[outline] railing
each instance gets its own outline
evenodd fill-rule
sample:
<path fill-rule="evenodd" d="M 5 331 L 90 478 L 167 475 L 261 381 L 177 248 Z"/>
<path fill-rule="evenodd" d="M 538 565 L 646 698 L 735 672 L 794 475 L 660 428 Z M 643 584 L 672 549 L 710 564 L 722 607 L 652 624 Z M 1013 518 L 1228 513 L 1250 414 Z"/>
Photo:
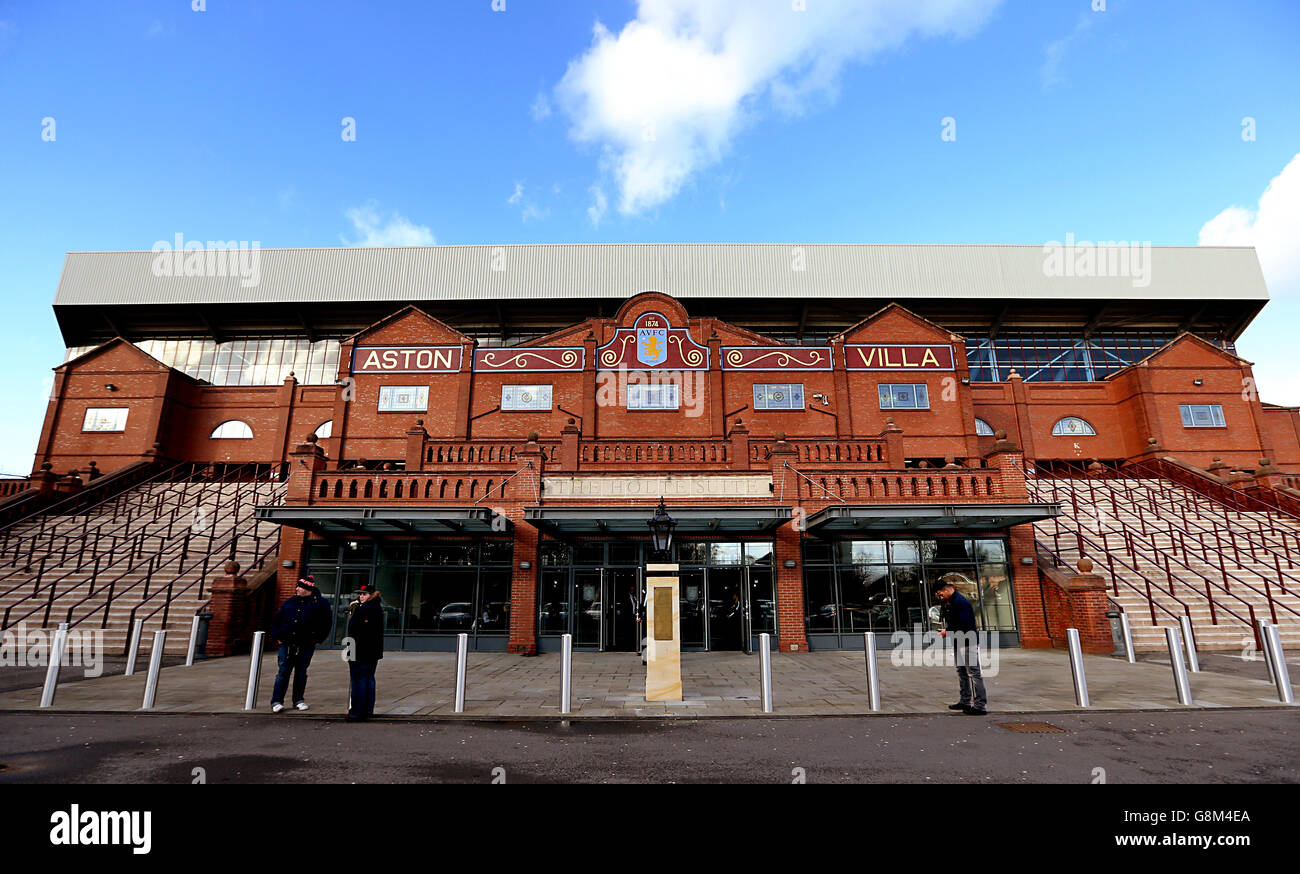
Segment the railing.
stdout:
<path fill-rule="evenodd" d="M 504 499 L 508 496 L 532 497 L 537 487 L 537 477 L 510 477 L 525 466 L 521 463 L 513 467 L 504 465 L 498 472 L 479 475 L 445 475 L 437 472 L 371 471 L 360 472 L 342 471 L 326 471 L 315 474 L 312 486 L 313 503 L 326 503 L 334 501 L 387 501 L 413 503 L 432 501 L 475 501 L 489 495 Z"/>
<path fill-rule="evenodd" d="M 47 517 L 54 515 L 71 515 L 97 506 L 125 491 L 146 482 L 167 476 L 186 464 L 165 462 L 154 459 L 137 461 L 123 468 L 92 480 L 76 493 L 65 498 L 43 505 L 29 513 L 6 521 L 0 520 L 0 531 L 7 535 L 9 530 L 18 525 L 42 516 L 42 527 Z M 109 497 L 103 496 L 111 491 Z"/>
<path fill-rule="evenodd" d="M 578 467 L 612 467 L 622 468 L 629 464 L 648 464 L 685 466 L 699 469 L 710 468 L 726 469 L 732 461 L 732 449 L 728 440 L 678 440 L 629 439 L 579 442 Z"/>
<path fill-rule="evenodd" d="M 827 439 L 791 438 L 785 442 L 795 451 L 795 463 L 804 466 L 831 465 L 862 465 L 868 467 L 883 467 L 892 461 L 895 465 L 902 459 L 889 459 L 886 442 L 883 438 Z M 750 440 L 750 461 L 758 463 L 766 463 L 776 442 L 770 439 Z"/>
<path fill-rule="evenodd" d="M 7 478 L 0 478 L 0 499 L 8 498 L 18 494 L 31 488 L 30 478 L 25 477 L 21 477 Z"/>
<path fill-rule="evenodd" d="M 523 448 L 521 444 L 499 441 L 467 441 L 461 442 L 427 441 L 424 450 L 425 465 L 448 466 L 463 465 L 479 467 L 485 464 L 518 465 L 517 455 Z M 540 441 L 538 445 L 544 460 L 549 462 L 558 459 L 560 449 L 559 440 Z"/>
<path fill-rule="evenodd" d="M 101 568 L 101 555 L 94 556 L 92 570 L 88 577 L 60 593 L 59 584 L 82 570 L 80 555 L 78 565 L 47 584 L 44 589 L 46 595 L 44 606 L 46 622 L 57 597 L 66 597 L 79 589 L 84 582 L 88 588 L 88 594 L 69 609 L 69 621 L 74 609 L 97 595 L 96 582 L 100 593 L 105 588 L 101 575 L 119 569 L 124 561 L 126 567 L 107 583 L 109 603 L 113 599 L 117 582 L 136 572 L 137 559 L 144 559 L 142 545 L 133 544 L 124 557 L 120 555 Z M 221 494 L 228 481 L 218 479 L 215 503 L 199 505 L 212 516 L 206 518 L 208 545 L 205 555 L 203 574 L 207 574 L 207 563 L 213 553 L 216 532 L 229 517 L 235 520 L 231 530 L 237 535 L 240 523 L 240 505 L 255 506 L 263 501 L 261 493 L 263 483 L 257 483 L 251 501 L 239 489 L 224 503 Z M 173 555 L 179 555 L 178 570 L 183 573 L 195 533 L 188 529 L 184 536 L 149 556 L 145 575 L 146 591 L 155 569 L 166 565 Z M 38 604 L 11 622 L 13 611 L 27 602 L 38 599 L 41 594 L 45 562 L 43 557 L 40 571 L 35 579 L 33 591 L 20 598 L 6 608 L 0 628 L 7 628 L 42 610 L 42 605 Z M 29 580 L 0 593 L 2 599 L 34 582 Z M 272 498 L 284 485 L 278 481 L 268 483 Z"/>
<path fill-rule="evenodd" d="M 1132 461 L 1125 465 L 1124 470 L 1147 473 L 1152 476 L 1169 480 L 1211 499 L 1231 509 L 1239 511 L 1278 514 L 1294 520 L 1300 520 L 1300 513 L 1286 507 L 1278 506 L 1210 478 L 1206 475 L 1162 459 Z"/>
<path fill-rule="evenodd" d="M 996 470 L 980 468 L 912 469 L 855 474 L 840 474 L 815 471 L 801 476 L 797 464 L 791 463 L 775 472 L 774 489 L 778 502 L 801 498 L 821 499 L 830 494 L 847 501 L 884 499 L 898 501 L 913 499 L 923 502 L 946 500 L 1002 497 L 1001 482 Z"/>
<path fill-rule="evenodd" d="M 1135 592 L 1146 600 L 1153 625 L 1157 625 L 1158 621 L 1155 610 L 1158 608 L 1177 622 L 1180 617 L 1164 605 L 1158 602 L 1152 597 L 1152 584 L 1149 578 L 1137 571 L 1133 572 L 1144 580 L 1145 591 L 1128 580 L 1124 579 L 1115 573 L 1113 557 L 1107 552 L 1108 566 L 1112 580 L 1112 591 L 1117 596 L 1121 584 Z M 1052 568 L 1069 567 L 1068 563 L 1041 541 L 1035 540 L 1036 550 L 1050 559 Z M 1171 595 L 1171 599 L 1183 607 L 1184 614 L 1190 619 L 1190 610 L 1188 605 L 1180 599 Z M 1121 559 L 1120 566 L 1126 566 Z"/>

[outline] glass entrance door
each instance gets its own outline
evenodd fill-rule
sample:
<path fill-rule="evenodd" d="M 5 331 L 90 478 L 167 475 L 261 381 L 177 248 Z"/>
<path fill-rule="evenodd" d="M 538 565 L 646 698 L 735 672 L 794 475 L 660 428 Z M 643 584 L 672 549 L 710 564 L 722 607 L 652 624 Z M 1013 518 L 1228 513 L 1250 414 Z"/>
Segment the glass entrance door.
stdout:
<path fill-rule="evenodd" d="M 636 568 L 609 568 L 604 570 L 603 594 L 605 607 L 603 613 L 603 651 L 638 652 L 642 635 L 638 621 L 642 604 L 640 574 Z"/>
<path fill-rule="evenodd" d="M 598 650 L 602 648 L 604 640 L 604 616 L 603 583 L 604 571 L 600 569 L 575 569 L 573 575 L 573 595 L 571 602 L 574 606 L 574 646 Z"/>
<path fill-rule="evenodd" d="M 745 567 L 716 567 L 708 569 L 709 638 L 709 650 L 714 651 L 749 651 L 750 633 L 749 587 L 746 580 L 747 575 Z"/>

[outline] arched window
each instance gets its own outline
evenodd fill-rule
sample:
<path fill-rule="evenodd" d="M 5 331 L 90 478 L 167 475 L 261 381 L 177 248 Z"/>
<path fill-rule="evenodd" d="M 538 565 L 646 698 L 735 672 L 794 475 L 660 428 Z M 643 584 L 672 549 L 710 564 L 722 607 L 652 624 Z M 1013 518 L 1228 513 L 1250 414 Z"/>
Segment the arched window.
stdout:
<path fill-rule="evenodd" d="M 975 418 L 975 432 L 977 436 L 994 436 L 994 431 L 988 423 L 980 418 Z"/>
<path fill-rule="evenodd" d="M 1096 431 L 1088 422 L 1078 417 L 1071 416 L 1060 419 L 1052 428 L 1052 435 L 1057 436 L 1096 436 Z"/>
<path fill-rule="evenodd" d="M 327 439 L 331 437 L 333 424 L 332 420 L 328 420 L 320 425 L 315 431 L 314 434 L 318 439 Z"/>
<path fill-rule="evenodd" d="M 210 435 L 210 439 L 251 439 L 254 435 L 248 423 L 238 420 L 229 420 L 218 425 Z"/>

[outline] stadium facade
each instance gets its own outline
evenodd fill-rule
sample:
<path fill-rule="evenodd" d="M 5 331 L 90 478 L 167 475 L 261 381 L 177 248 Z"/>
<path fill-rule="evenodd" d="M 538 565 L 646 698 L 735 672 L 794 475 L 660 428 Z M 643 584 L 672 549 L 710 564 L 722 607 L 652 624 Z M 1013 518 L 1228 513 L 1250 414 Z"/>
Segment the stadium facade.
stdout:
<path fill-rule="evenodd" d="M 767 631 L 785 652 L 860 647 L 862 630 L 906 637 L 930 626 L 933 584 L 951 579 L 975 602 L 982 626 L 1009 645 L 1052 646 L 1064 621 L 1081 629 L 1091 650 L 1110 651 L 1107 588 L 1049 581 L 1034 528 L 1064 512 L 1027 483 L 1062 471 L 1101 472 L 1148 460 L 1214 476 L 1244 492 L 1286 495 L 1300 480 L 1300 414 L 1259 400 L 1250 366 L 1233 345 L 1268 299 L 1253 249 L 1148 247 L 1139 270 L 1058 270 L 1042 246 L 740 245 L 677 244 L 256 250 L 256 276 L 203 261 L 162 270 L 155 252 L 69 253 L 53 306 L 69 353 L 56 372 L 31 482 L 69 494 L 137 465 L 176 462 L 254 470 L 285 485 L 275 500 L 247 510 L 280 534 L 270 587 L 281 598 L 309 571 L 340 608 L 360 583 L 375 580 L 385 597 L 391 646 L 445 650 L 464 631 L 478 650 L 553 650 L 566 632 L 579 648 L 611 652 L 637 648 L 636 610 L 650 553 L 647 522 L 662 498 L 676 525 L 672 559 L 681 566 L 682 643 L 686 650 L 749 649 Z M 229 615 L 244 594 L 225 586 L 204 607 Z M 214 619 L 235 647 L 248 613 Z"/>

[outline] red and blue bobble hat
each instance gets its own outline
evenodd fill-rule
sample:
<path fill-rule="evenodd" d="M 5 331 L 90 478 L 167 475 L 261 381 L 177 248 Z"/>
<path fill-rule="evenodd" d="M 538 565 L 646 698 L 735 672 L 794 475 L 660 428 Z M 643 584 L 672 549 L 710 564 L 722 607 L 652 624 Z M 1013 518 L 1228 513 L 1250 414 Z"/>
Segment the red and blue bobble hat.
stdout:
<path fill-rule="evenodd" d="M 310 574 L 302 578 L 297 581 L 297 586 L 312 591 L 316 591 L 316 584 L 313 575 Z"/>

